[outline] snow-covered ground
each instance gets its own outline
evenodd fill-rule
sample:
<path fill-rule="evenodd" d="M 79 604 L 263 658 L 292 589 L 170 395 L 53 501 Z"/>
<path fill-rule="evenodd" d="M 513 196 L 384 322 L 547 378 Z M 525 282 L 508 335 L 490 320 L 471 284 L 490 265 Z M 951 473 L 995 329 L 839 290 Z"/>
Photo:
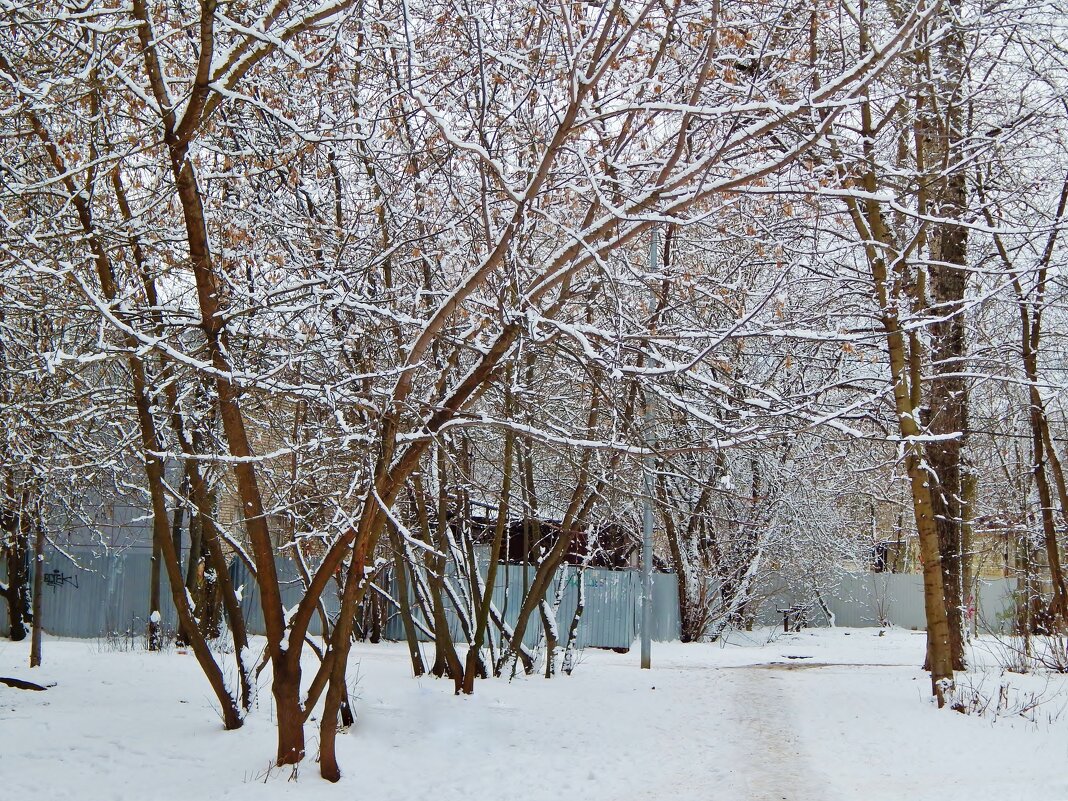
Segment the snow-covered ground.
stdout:
<path fill-rule="evenodd" d="M 0 799 L 274 799 L 278 798 L 466 801 L 684 799 L 804 801 L 814 800 L 1063 801 L 1068 798 L 1068 687 L 1067 677 L 1003 676 L 993 667 L 961 678 L 996 697 L 1001 683 L 1012 682 L 1011 705 L 1037 692 L 1041 705 L 1028 716 L 973 717 L 936 709 L 927 701 L 928 679 L 917 667 L 925 645 L 922 632 L 832 629 L 789 635 L 736 635 L 726 644 L 655 644 L 651 672 L 638 669 L 638 655 L 587 650 L 572 677 L 479 681 L 474 697 L 454 697 L 450 681 L 411 678 L 405 650 L 398 645 L 356 645 L 351 672 L 359 721 L 338 743 L 344 778 L 337 786 L 321 781 L 311 756 L 292 782 L 292 769 L 270 769 L 273 741 L 271 698 L 267 687 L 243 730 L 224 732 L 192 655 L 113 651 L 97 642 L 46 640 L 44 668 L 29 670 L 26 644 L 0 643 L 0 675 L 56 684 L 44 693 L 0 687 Z M 987 645 L 980 641 L 974 659 L 992 665 Z M 315 755 L 317 727 L 308 726 L 309 752 Z"/>

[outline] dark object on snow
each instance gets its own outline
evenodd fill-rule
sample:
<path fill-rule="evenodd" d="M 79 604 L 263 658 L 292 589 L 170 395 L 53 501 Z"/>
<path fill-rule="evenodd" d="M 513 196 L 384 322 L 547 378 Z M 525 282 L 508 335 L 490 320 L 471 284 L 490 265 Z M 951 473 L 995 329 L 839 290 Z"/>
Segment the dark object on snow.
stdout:
<path fill-rule="evenodd" d="M 0 677 L 0 683 L 4 684 L 17 689 L 37 691 L 44 691 L 50 687 L 55 686 L 55 684 L 44 686 L 31 682 L 14 678 Z"/>
<path fill-rule="evenodd" d="M 801 629 L 808 626 L 808 607 L 805 605 L 795 605 L 784 609 L 777 609 L 777 612 L 783 615 L 783 632 L 800 632 Z"/>

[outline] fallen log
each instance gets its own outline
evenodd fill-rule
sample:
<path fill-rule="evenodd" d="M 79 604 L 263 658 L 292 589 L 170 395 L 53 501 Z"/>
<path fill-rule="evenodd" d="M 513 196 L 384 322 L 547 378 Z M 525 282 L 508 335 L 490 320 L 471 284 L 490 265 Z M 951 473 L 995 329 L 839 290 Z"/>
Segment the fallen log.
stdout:
<path fill-rule="evenodd" d="M 0 683 L 17 689 L 37 691 L 44 691 L 50 687 L 55 686 L 54 683 L 47 686 L 43 686 L 35 683 L 20 679 L 5 677 L 0 677 Z"/>

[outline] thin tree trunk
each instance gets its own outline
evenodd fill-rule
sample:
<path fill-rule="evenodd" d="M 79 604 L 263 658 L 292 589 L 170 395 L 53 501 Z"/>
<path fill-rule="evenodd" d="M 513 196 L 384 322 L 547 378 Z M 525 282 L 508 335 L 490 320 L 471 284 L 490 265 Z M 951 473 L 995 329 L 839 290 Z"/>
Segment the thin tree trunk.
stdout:
<path fill-rule="evenodd" d="M 601 489 L 601 481 L 597 485 L 597 490 L 584 500 L 590 480 L 590 453 L 587 449 L 581 456 L 578 476 L 555 543 L 544 556 L 539 564 L 529 588 L 525 588 L 525 594 L 509 644 L 502 651 L 494 667 L 494 675 L 500 675 L 510 659 L 522 660 L 525 673 L 532 674 L 534 666 L 524 655 L 523 638 L 531 615 L 543 600 L 549 582 L 570 549 L 576 525 L 585 520 Z M 596 429 L 599 418 L 599 394 L 592 393 L 585 429 L 591 432 Z"/>
<path fill-rule="evenodd" d="M 584 579 L 588 561 L 584 560 L 577 573 L 577 599 L 576 608 L 569 628 L 563 656 L 561 670 L 570 677 L 575 666 L 574 655 L 577 639 L 577 633 L 585 607 L 586 600 L 585 583 Z"/>
<path fill-rule="evenodd" d="M 214 368 L 217 407 L 230 456 L 236 459 L 233 468 L 246 530 L 257 569 L 257 581 L 267 639 L 267 647 L 275 674 L 272 692 L 275 698 L 278 729 L 277 761 L 279 765 L 299 763 L 305 752 L 303 713 L 300 702 L 300 654 L 303 642 L 298 635 L 291 652 L 282 645 L 286 628 L 271 536 L 237 386 L 228 378 L 233 372 L 228 356 L 225 314 L 225 281 L 218 275 L 211 251 L 203 200 L 193 162 L 188 158 L 190 146 L 211 93 L 206 83 L 196 82 L 180 127 L 176 127 L 168 90 L 153 38 L 153 28 L 149 9 L 143 0 L 135 0 L 132 7 L 149 82 L 160 109 L 164 141 L 168 151 L 172 176 L 185 224 L 185 234 L 208 356 Z M 200 27 L 202 50 L 197 71 L 206 70 L 213 46 L 214 6 L 201 14 Z"/>
<path fill-rule="evenodd" d="M 864 187 L 872 197 L 863 201 L 847 200 L 855 226 L 866 242 L 865 249 L 875 288 L 881 322 L 886 340 L 898 427 L 905 449 L 905 466 L 911 487 L 913 512 L 919 540 L 923 579 L 925 612 L 928 629 L 927 665 L 930 671 L 932 692 L 941 707 L 945 704 L 947 692 L 953 687 L 953 660 L 943 581 L 939 535 L 934 515 L 930 483 L 922 442 L 923 434 L 918 417 L 920 409 L 915 402 L 920 393 L 910 378 L 909 362 L 917 362 L 917 353 L 907 354 L 905 333 L 899 319 L 898 305 L 901 297 L 890 297 L 891 288 L 899 287 L 899 281 L 891 279 L 882 250 L 871 243 L 884 243 L 892 247 L 892 239 L 885 225 L 878 203 L 874 198 L 877 189 L 874 172 L 869 170 L 864 177 Z M 865 103 L 862 110 L 866 130 L 871 130 L 870 109 Z"/>
<path fill-rule="evenodd" d="M 561 564 L 557 587 L 552 605 L 545 599 L 539 605 L 546 645 L 545 670 L 545 678 L 552 678 L 556 672 L 556 656 L 559 643 L 559 632 L 556 616 L 559 609 L 566 584 L 567 572 L 567 561 Z"/>
<path fill-rule="evenodd" d="M 494 671 L 495 675 L 501 675 L 508 662 L 514 658 L 522 661 L 524 670 L 528 674 L 533 673 L 534 665 L 523 657 L 521 646 L 531 616 L 544 600 L 544 596 L 550 581 L 569 550 L 573 539 L 573 530 L 563 527 L 574 523 L 570 516 L 566 516 L 555 543 L 539 564 L 523 600 L 509 644 L 499 657 Z"/>
<path fill-rule="evenodd" d="M 346 577 L 341 603 L 341 612 L 331 638 L 331 649 L 334 653 L 320 726 L 320 771 L 322 778 L 335 783 L 342 777 L 336 755 L 336 739 L 339 718 L 342 708 L 348 704 L 346 677 L 347 660 L 352 638 L 352 628 L 354 617 L 352 613 L 367 581 L 364 571 L 367 555 L 362 549 L 353 553 Z"/>
<path fill-rule="evenodd" d="M 680 622 L 680 640 L 684 642 L 697 641 L 705 632 L 708 625 L 708 615 L 702 577 L 695 575 L 696 569 L 691 546 L 704 510 L 711 498 L 714 486 L 711 482 L 703 488 L 697 502 L 688 512 L 688 521 L 684 530 L 677 526 L 671 510 L 671 502 L 664 476 L 660 474 L 656 483 L 658 503 L 668 542 L 673 566 L 677 575 Z M 718 451 L 717 462 L 722 458 Z"/>
<path fill-rule="evenodd" d="M 488 625 L 502 546 L 508 526 L 508 521 L 514 443 L 515 437 L 511 430 L 505 432 L 503 447 L 502 483 L 498 502 L 497 515 L 483 594 L 477 613 L 476 626 L 473 641 L 467 655 L 467 661 L 462 689 L 465 694 L 473 694 L 474 682 Z"/>
<path fill-rule="evenodd" d="M 965 471 L 962 477 L 962 517 L 961 526 L 963 559 L 962 580 L 965 593 L 965 607 L 967 611 L 968 637 L 974 639 L 977 633 L 979 609 L 978 585 L 976 571 L 976 560 L 974 539 L 973 511 L 977 494 L 978 478 L 975 470 L 969 465 L 965 465 Z"/>
<path fill-rule="evenodd" d="M 187 627 L 193 626 L 193 618 L 182 583 L 181 572 L 170 535 L 165 489 L 163 466 L 158 454 L 163 450 L 152 412 L 152 401 L 144 362 L 140 355 L 140 343 L 131 335 L 124 335 L 123 343 L 127 350 L 126 360 L 132 384 L 132 401 L 136 411 L 147 482 L 152 506 L 153 540 L 162 543 L 162 554 L 180 624 Z M 112 305 L 118 300 L 118 282 L 106 248 L 98 236 L 87 197 L 74 182 L 74 172 L 70 171 L 51 135 L 39 117 L 32 110 L 26 109 L 26 117 L 67 193 L 91 252 L 94 266 L 104 298 Z M 220 704 L 226 728 L 232 729 L 241 726 L 241 719 L 221 672 L 203 638 L 194 636 L 192 645 L 196 658 Z M 147 23 L 147 10 L 135 2 L 135 10 L 139 9 Z M 151 41 L 146 42 L 146 52 L 152 52 Z M 148 29 L 140 32 L 150 40 Z M 7 64 L 1 53 L 0 63 Z"/>
<path fill-rule="evenodd" d="M 1032 623 L 1041 625 L 1044 629 L 1063 631 L 1068 627 L 1068 593 L 1054 521 L 1052 495 L 1046 468 L 1048 463 L 1054 475 L 1063 516 L 1068 523 L 1068 493 L 1062 468 L 1050 435 L 1045 405 L 1039 390 L 1039 356 L 1048 272 L 1060 228 L 1055 228 L 1049 235 L 1037 266 L 1035 286 L 1032 295 L 1026 292 L 1012 257 L 1001 236 L 995 233 L 993 239 L 999 255 L 1010 275 L 1020 317 L 1020 353 L 1029 389 L 1029 422 L 1031 430 L 1032 470 L 1039 496 L 1042 530 L 1052 588 L 1052 599 L 1047 609 L 1034 615 Z M 1068 206 L 1068 175 L 1063 182 L 1055 218 L 1062 219 Z M 984 206 L 983 211 L 986 222 L 995 228 L 995 220 L 987 202 L 981 181 L 978 185 L 978 195 Z"/>
<path fill-rule="evenodd" d="M 7 602 L 9 625 L 9 638 L 13 641 L 25 640 L 34 619 L 32 608 L 30 572 L 29 567 L 30 561 L 28 531 L 23 523 L 24 509 L 4 515 L 11 521 L 7 535 L 11 544 L 6 552 L 7 574 L 6 588 L 2 592 Z M 15 493 L 9 491 L 9 498 Z"/>
<path fill-rule="evenodd" d="M 395 573 L 398 587 L 399 612 L 404 630 L 414 677 L 422 676 L 426 671 L 419 645 L 411 608 L 408 583 L 408 570 L 400 534 L 391 520 L 387 525 L 387 529 L 394 554 Z"/>
<path fill-rule="evenodd" d="M 43 623 L 42 608 L 44 560 L 45 530 L 40 506 L 38 503 L 34 522 L 35 532 L 34 563 L 34 576 L 32 596 L 32 628 L 30 662 L 30 667 L 36 667 L 42 665 L 42 627 Z"/>
<path fill-rule="evenodd" d="M 866 199 L 846 198 L 846 204 L 855 228 L 863 243 L 878 306 L 878 315 L 886 342 L 898 429 L 905 451 L 905 466 L 911 488 L 913 512 L 919 540 L 923 579 L 925 613 L 928 630 L 927 664 L 931 674 L 932 693 L 941 707 L 953 685 L 953 656 L 947 611 L 938 527 L 934 515 L 930 475 L 923 444 L 924 432 L 921 428 L 920 342 L 916 337 L 907 345 L 907 333 L 900 320 L 902 301 L 907 299 L 904 284 L 905 259 L 896 256 L 900 250 L 884 219 L 877 195 L 879 190 L 874 149 L 875 135 L 871 104 L 866 98 L 860 106 L 861 128 L 863 135 L 864 171 L 858 182 L 868 195 Z M 867 27 L 861 25 L 861 51 L 869 51 Z M 840 159 L 837 168 L 843 184 L 851 182 Z M 894 258 L 894 273 L 888 267 L 887 258 Z M 916 292 L 916 297 L 922 301 L 922 293 Z"/>
<path fill-rule="evenodd" d="M 161 651 L 162 644 L 160 607 L 162 546 L 156 539 L 159 530 L 154 526 L 152 553 L 150 572 L 150 591 L 148 625 L 147 634 L 149 651 Z"/>

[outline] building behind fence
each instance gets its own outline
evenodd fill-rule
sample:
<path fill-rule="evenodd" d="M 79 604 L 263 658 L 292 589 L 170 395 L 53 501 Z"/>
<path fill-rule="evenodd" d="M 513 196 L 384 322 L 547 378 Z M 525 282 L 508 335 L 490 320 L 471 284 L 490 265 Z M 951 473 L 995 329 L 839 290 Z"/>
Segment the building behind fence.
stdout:
<path fill-rule="evenodd" d="M 42 601 L 44 630 L 54 635 L 87 638 L 103 637 L 109 634 L 142 633 L 147 627 L 151 555 L 150 549 L 136 548 L 102 554 L 83 549 L 65 552 L 46 550 Z M 808 595 L 770 587 L 764 591 L 753 621 L 760 626 L 781 624 L 783 608 L 807 608 L 810 625 L 829 625 L 825 606 L 839 626 L 862 627 L 889 624 L 907 628 L 925 629 L 922 578 L 919 574 L 864 573 L 843 575 L 820 593 L 821 605 L 814 592 Z M 576 647 L 629 648 L 640 632 L 641 572 L 634 570 L 616 571 L 563 565 L 546 593 L 550 605 L 560 596 L 556 618 L 561 644 L 566 641 L 578 601 L 580 580 L 586 601 L 576 634 Z M 982 582 L 976 611 L 980 627 L 990 630 L 1006 630 L 1011 619 L 1014 582 L 1006 578 Z M 679 636 L 677 577 L 670 573 L 654 573 L 653 640 L 677 640 Z M 494 606 L 508 624 L 514 626 L 533 567 L 501 564 L 492 596 Z M 258 594 L 243 565 L 237 563 L 230 569 L 236 585 L 242 587 L 242 605 L 251 634 L 264 634 Z M 291 561 L 278 561 L 283 600 L 287 607 L 297 605 L 304 592 Z M 388 639 L 405 639 L 395 602 L 386 601 L 388 616 L 383 634 Z M 170 599 L 166 571 L 161 571 L 163 626 L 174 628 L 177 616 Z M 541 621 L 534 615 L 523 640 L 532 647 L 541 636 Z M 455 639 L 463 639 L 458 615 L 450 608 L 449 623 Z M 323 595 L 327 614 L 337 614 L 337 596 L 329 591 Z M 398 597 L 395 585 L 381 590 L 389 600 Z M 7 635 L 7 615 L 0 616 L 0 634 Z M 417 609 L 412 615 L 429 630 Z M 424 630 L 419 638 L 428 639 Z"/>

